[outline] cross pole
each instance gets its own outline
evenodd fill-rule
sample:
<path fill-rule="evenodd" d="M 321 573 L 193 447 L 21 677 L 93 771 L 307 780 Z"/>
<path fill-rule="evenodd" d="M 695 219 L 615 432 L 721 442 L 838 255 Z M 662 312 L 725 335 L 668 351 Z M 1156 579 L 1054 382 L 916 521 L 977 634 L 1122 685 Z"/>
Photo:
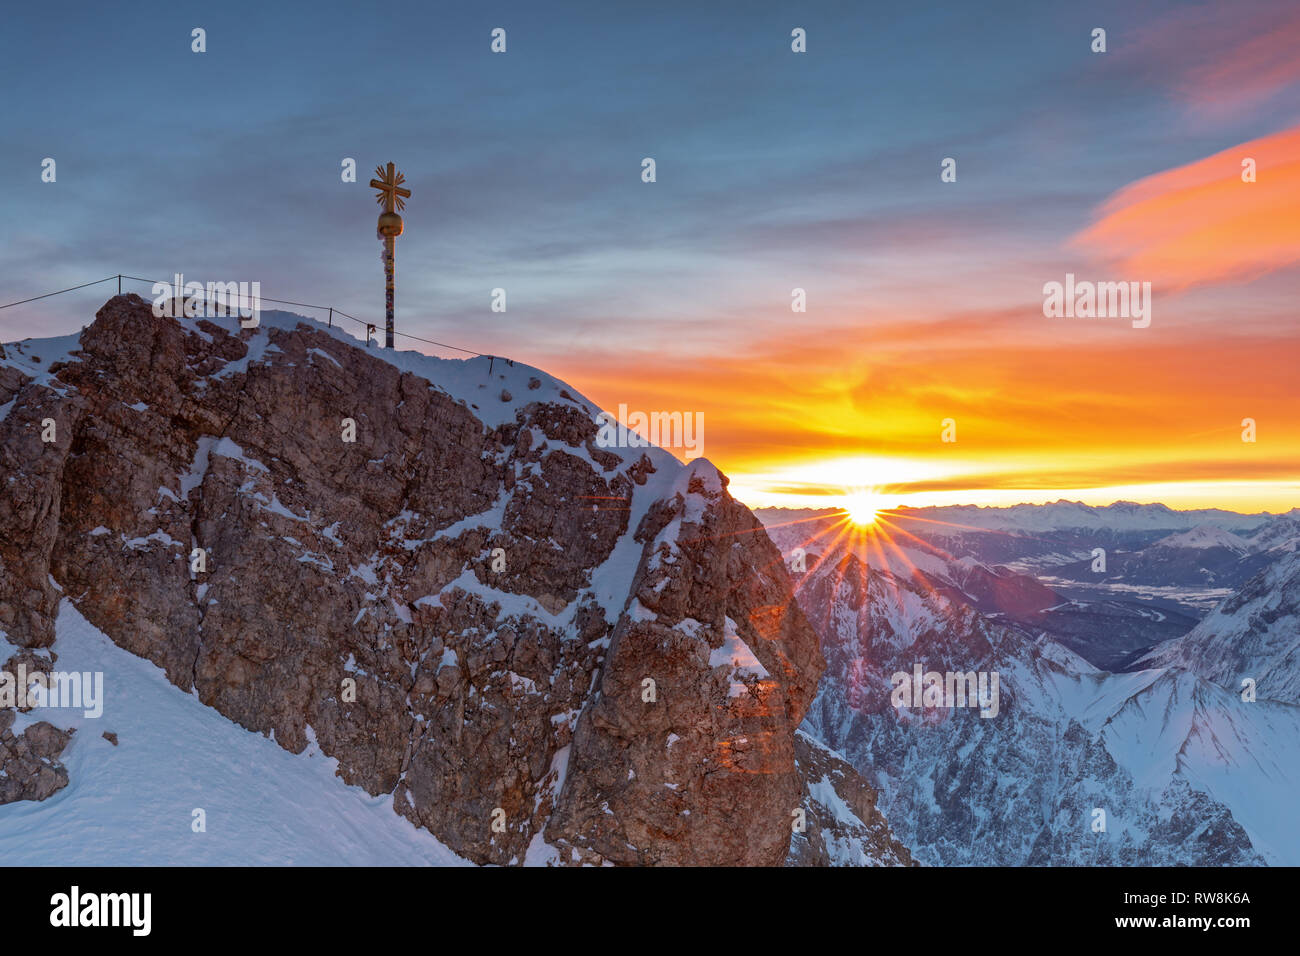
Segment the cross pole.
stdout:
<path fill-rule="evenodd" d="M 386 348 L 392 349 L 394 345 L 394 290 L 395 268 L 395 239 L 402 234 L 404 226 L 399 211 L 405 208 L 405 200 L 411 196 L 411 191 L 401 185 L 405 182 L 405 176 L 396 170 L 394 163 L 389 162 L 386 169 L 382 166 L 377 166 L 375 171 L 376 177 L 370 181 L 370 186 L 379 190 L 376 201 L 384 207 L 378 221 L 377 235 L 383 242 L 386 285 L 385 299 L 386 305 Z"/>

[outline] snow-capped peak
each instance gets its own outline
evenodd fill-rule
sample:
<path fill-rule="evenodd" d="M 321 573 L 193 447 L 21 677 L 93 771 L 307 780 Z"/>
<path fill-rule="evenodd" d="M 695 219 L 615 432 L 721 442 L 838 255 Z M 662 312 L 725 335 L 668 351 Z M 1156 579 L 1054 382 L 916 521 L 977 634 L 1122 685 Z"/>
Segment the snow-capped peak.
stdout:
<path fill-rule="evenodd" d="M 1199 525 L 1188 531 L 1169 535 L 1156 541 L 1151 547 L 1178 548 L 1204 550 L 1212 548 L 1223 548 L 1241 554 L 1249 553 L 1251 549 L 1248 541 L 1224 529 L 1206 525 Z"/>

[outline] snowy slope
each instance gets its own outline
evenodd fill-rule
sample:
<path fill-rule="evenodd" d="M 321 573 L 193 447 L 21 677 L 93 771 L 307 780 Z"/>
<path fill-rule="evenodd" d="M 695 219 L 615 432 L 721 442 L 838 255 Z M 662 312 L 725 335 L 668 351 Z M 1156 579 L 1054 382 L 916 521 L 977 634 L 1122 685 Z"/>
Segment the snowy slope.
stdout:
<path fill-rule="evenodd" d="M 476 417 L 490 428 L 515 421 L 517 412 L 535 402 L 569 405 L 585 409 L 595 421 L 601 409 L 564 382 L 537 368 L 500 357 L 482 356 L 448 359 L 413 350 L 389 349 L 372 346 L 366 352 L 404 372 L 409 372 L 427 380 L 437 389 L 472 408 Z M 271 310 L 260 313 L 260 324 L 248 344 L 248 356 L 224 366 L 219 374 L 230 375 L 257 362 L 272 346 L 269 341 L 269 329 L 293 330 L 301 324 L 349 346 L 366 348 L 365 341 L 336 326 L 329 326 L 311 317 L 280 310 Z M 653 446 L 633 449 L 609 448 L 613 453 L 634 459 L 645 453 L 658 465 L 676 461 L 670 453 Z M 215 318 L 205 320 L 233 333 L 238 329 L 238 320 Z M 205 335 L 193 320 L 179 319 L 180 324 L 196 334 Z M 311 358 L 333 361 L 328 354 L 321 351 Z"/>
<path fill-rule="evenodd" d="M 1172 777 L 1185 779 L 1190 786 L 1229 808 L 1249 836 L 1253 845 L 1273 865 L 1296 865 L 1300 860 L 1300 820 L 1294 812 L 1295 796 L 1300 790 L 1300 708 L 1271 701 L 1244 702 L 1234 693 L 1177 668 L 1146 672 L 1159 676 L 1107 717 L 1100 734 L 1108 752 L 1138 783 L 1157 789 Z"/>
<path fill-rule="evenodd" d="M 1258 697 L 1300 704 L 1300 552 L 1279 552 L 1280 557 L 1215 608 L 1188 634 L 1160 645 L 1138 663 L 1148 666 L 1180 666 L 1237 693 L 1246 677 L 1255 680 Z"/>
<path fill-rule="evenodd" d="M 69 786 L 43 802 L 21 802 L 0 806 L 0 858 L 36 865 L 468 865 L 431 836 L 392 811 L 392 796 L 372 797 L 334 776 L 335 760 L 322 756 L 314 746 L 295 756 L 268 739 L 247 731 L 168 683 L 160 668 L 117 647 L 64 600 L 57 623 L 57 670 L 104 672 L 105 708 L 100 719 L 88 719 L 78 710 L 39 708 L 19 717 L 15 731 L 39 720 L 78 729 L 61 758 L 70 773 Z M 206 832 L 192 833 L 192 811 L 198 807 L 206 811 Z M 116 748 L 101 735 L 106 731 L 119 736 Z"/>

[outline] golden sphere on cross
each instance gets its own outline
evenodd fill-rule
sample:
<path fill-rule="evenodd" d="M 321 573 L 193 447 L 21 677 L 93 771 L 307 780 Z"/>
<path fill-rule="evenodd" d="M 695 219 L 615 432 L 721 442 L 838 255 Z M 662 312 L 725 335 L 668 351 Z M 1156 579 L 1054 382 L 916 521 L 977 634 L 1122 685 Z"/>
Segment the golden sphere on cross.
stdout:
<path fill-rule="evenodd" d="M 401 216 L 395 212 L 385 211 L 379 215 L 377 230 L 378 238 L 398 237 L 403 233 L 404 225 Z"/>

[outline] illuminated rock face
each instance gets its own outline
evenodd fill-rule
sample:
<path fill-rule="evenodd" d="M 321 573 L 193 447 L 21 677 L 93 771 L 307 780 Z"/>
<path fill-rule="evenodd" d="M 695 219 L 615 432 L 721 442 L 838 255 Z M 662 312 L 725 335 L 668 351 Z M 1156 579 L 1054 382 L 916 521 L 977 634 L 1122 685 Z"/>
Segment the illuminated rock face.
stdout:
<path fill-rule="evenodd" d="M 795 602 L 778 552 L 714 467 L 702 459 L 685 466 L 657 448 L 599 447 L 595 408 L 538 370 L 485 358 L 457 362 L 358 347 L 338 332 L 284 313 L 263 313 L 260 328 L 239 332 L 236 321 L 156 318 L 139 296 L 112 298 L 79 337 L 6 345 L 0 368 L 0 460 L 9 479 L 0 486 L 0 632 L 25 653 L 51 645 L 58 600 L 64 597 L 117 644 L 163 668 L 169 680 L 231 719 L 297 753 L 314 739 L 344 779 L 374 794 L 392 793 L 396 810 L 478 863 L 781 864 L 789 850 L 792 816 L 807 792 L 795 762 L 795 731 L 812 701 L 823 664 L 815 636 Z"/>

